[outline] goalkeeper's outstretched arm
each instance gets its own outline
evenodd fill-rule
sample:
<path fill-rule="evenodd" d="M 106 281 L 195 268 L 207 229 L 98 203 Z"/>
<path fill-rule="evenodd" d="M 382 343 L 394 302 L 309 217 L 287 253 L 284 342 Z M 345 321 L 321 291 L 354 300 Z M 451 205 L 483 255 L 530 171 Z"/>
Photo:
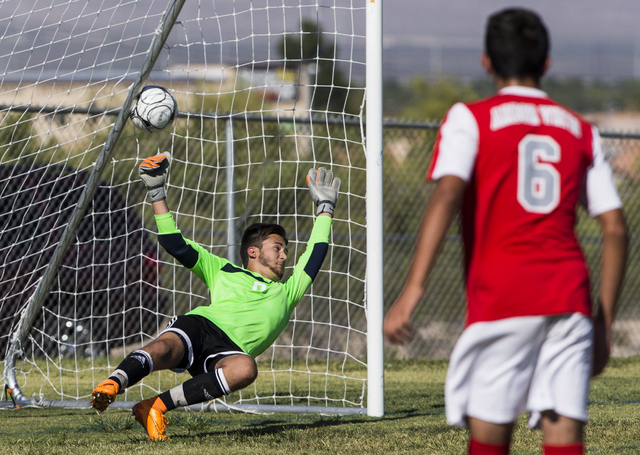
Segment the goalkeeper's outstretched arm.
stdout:
<path fill-rule="evenodd" d="M 188 244 L 177 229 L 169 210 L 166 200 L 165 186 L 170 167 L 171 157 L 169 152 L 161 154 L 145 159 L 138 168 L 138 172 L 148 191 L 148 195 L 151 200 L 159 230 L 158 241 L 165 250 L 187 268 L 193 268 L 197 263 L 199 256 L 198 251 Z"/>
<path fill-rule="evenodd" d="M 304 253 L 298 259 L 292 274 L 285 283 L 291 311 L 297 305 L 310 285 L 316 277 L 321 268 L 329 246 L 329 238 L 333 215 L 336 206 L 340 184 L 340 178 L 334 178 L 332 171 L 322 168 L 316 169 L 310 169 L 306 179 L 310 191 L 310 195 L 316 207 L 316 213 L 317 217 Z"/>
<path fill-rule="evenodd" d="M 141 179 L 147 187 L 148 195 L 153 206 L 159 233 L 158 240 L 165 250 L 177 259 L 180 263 L 188 268 L 193 268 L 199 260 L 199 254 L 196 248 L 187 243 L 175 225 L 166 201 L 165 186 L 171 163 L 171 155 L 167 152 L 158 155 L 146 158 L 139 166 L 138 172 Z M 317 169 L 310 169 L 307 176 L 307 181 L 312 199 L 317 208 L 316 215 L 332 217 L 336 205 L 341 181 L 338 177 L 334 178 L 330 170 L 321 167 Z M 311 265 L 307 272 L 314 278 L 318 270 L 311 270 Z M 319 267 L 322 261 L 311 261 Z"/>
<path fill-rule="evenodd" d="M 170 213 L 170 211 L 166 202 L 166 200 L 160 200 L 162 201 L 153 202 L 152 205 L 154 210 L 154 214 L 157 215 L 163 215 L 169 213 Z"/>

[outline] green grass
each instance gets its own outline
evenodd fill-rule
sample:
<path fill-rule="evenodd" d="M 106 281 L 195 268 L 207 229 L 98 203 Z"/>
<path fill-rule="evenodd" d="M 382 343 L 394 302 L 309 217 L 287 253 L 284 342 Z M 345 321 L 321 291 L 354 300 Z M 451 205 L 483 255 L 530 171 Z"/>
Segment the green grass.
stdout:
<path fill-rule="evenodd" d="M 258 360 L 259 375 L 254 384 L 240 392 L 233 393 L 227 399 L 228 403 L 240 402 L 254 404 L 257 397 L 261 397 L 261 404 L 302 405 L 326 406 L 323 396 L 318 396 L 318 391 L 327 390 L 328 397 L 337 397 L 351 403 L 362 403 L 367 372 L 363 364 L 354 360 L 340 361 L 287 361 L 283 360 L 263 361 Z M 121 361 L 124 357 L 98 357 L 93 359 L 79 358 L 46 359 L 42 358 L 32 358 L 19 365 L 17 378 L 22 392 L 26 397 L 36 397 L 43 396 L 50 400 L 89 401 L 94 386 L 107 377 Z M 127 389 L 126 395 L 118 397 L 125 401 L 136 401 L 154 396 L 160 391 L 168 390 L 190 377 L 187 373 L 177 375 L 168 370 L 152 373 L 141 382 Z M 300 397 L 313 396 L 315 391 L 316 398 L 309 400 Z M 340 402 L 334 406 L 342 406 Z M 269 397 L 268 401 L 263 397 Z"/>
<path fill-rule="evenodd" d="M 386 414 L 382 419 L 357 416 L 327 417 L 304 415 L 265 415 L 230 413 L 195 413 L 175 411 L 169 414 L 169 441 L 157 443 L 147 441 L 145 432 L 129 415 L 127 411 L 111 410 L 99 415 L 91 410 L 35 409 L 0 410 L 0 454 L 11 454 L 190 454 L 216 453 L 223 454 L 382 454 L 397 453 L 464 454 L 468 437 L 464 430 L 449 427 L 445 422 L 443 388 L 447 365 L 446 361 L 390 361 L 386 367 Z M 591 420 L 587 428 L 588 454 L 640 454 L 640 358 L 612 359 L 604 375 L 593 382 L 590 409 Z M 526 428 L 524 415 L 514 435 L 513 454 L 540 454 L 541 433 Z"/>

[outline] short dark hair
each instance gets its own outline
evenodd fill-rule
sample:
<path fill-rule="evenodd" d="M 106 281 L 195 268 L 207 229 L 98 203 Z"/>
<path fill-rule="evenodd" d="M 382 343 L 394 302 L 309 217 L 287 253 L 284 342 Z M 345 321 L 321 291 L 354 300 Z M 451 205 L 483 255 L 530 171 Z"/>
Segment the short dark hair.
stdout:
<path fill-rule="evenodd" d="M 246 228 L 243 234 L 241 244 L 241 251 L 240 253 L 243 267 L 247 267 L 249 259 L 248 250 L 249 247 L 256 247 L 261 248 L 263 241 L 267 239 L 270 235 L 275 234 L 282 237 L 286 245 L 288 244 L 288 240 L 286 236 L 286 230 L 281 226 L 277 224 L 263 223 L 255 223 Z"/>
<path fill-rule="evenodd" d="M 518 78 L 516 79 L 533 78 L 538 82 L 542 76 L 545 68 L 545 63 L 549 54 L 550 42 L 548 32 L 540 17 L 535 13 L 525 9 L 514 8 L 503 10 L 490 16 L 486 27 L 485 44 L 485 51 L 489 58 L 496 75 L 504 79 Z"/>

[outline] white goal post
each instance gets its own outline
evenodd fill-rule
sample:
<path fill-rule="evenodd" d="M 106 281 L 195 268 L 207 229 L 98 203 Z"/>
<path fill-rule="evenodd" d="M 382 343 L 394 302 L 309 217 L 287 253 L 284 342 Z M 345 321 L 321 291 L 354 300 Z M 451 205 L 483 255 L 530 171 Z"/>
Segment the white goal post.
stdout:
<path fill-rule="evenodd" d="M 127 354 L 152 340 L 173 316 L 208 303 L 207 287 L 158 247 L 153 212 L 137 175 L 137 164 L 145 157 L 169 149 L 174 159 L 167 189 L 168 203 L 183 234 L 218 255 L 238 263 L 240 233 L 252 222 L 276 222 L 284 226 L 289 236 L 289 272 L 304 249 L 315 217 L 304 179 L 309 168 L 324 166 L 343 180 L 328 250 L 322 269 L 275 344 L 258 358 L 259 376 L 255 384 L 226 398 L 194 407 L 200 410 L 384 415 L 382 204 L 382 0 L 174 0 L 91 2 L 84 0 L 5 0 L 0 6 L 0 349 L 6 396 L 0 405 L 86 407 L 92 390 Z M 127 119 L 138 92 L 150 83 L 167 88 L 178 101 L 179 116 L 169 129 L 153 134 L 136 130 Z M 126 391 L 112 407 L 126 407 L 185 380 L 187 376 L 157 371 Z"/>

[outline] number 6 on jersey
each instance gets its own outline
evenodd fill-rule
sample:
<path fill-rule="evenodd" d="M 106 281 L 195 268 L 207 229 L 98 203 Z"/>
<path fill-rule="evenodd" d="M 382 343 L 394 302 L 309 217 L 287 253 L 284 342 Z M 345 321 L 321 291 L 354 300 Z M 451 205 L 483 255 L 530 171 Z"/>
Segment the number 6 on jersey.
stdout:
<path fill-rule="evenodd" d="M 559 205 L 560 195 L 560 175 L 556 168 L 550 163 L 558 163 L 561 157 L 560 148 L 557 142 L 549 136 L 528 134 L 518 144 L 518 187 L 517 200 L 527 212 L 545 214 L 552 212 Z"/>

